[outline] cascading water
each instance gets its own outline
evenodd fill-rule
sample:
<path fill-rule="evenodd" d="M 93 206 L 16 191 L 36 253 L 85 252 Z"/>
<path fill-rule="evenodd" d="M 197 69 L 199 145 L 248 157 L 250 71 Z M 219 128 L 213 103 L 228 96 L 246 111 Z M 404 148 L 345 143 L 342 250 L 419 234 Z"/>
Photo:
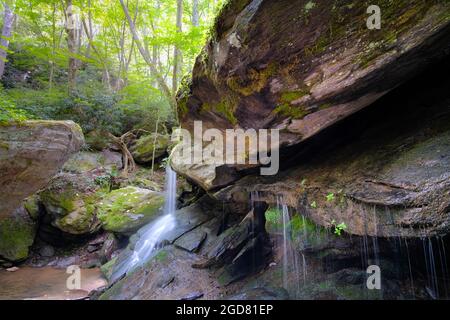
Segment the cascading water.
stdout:
<path fill-rule="evenodd" d="M 127 260 L 121 263 L 118 269 L 116 269 L 114 273 L 120 276 L 146 263 L 151 256 L 164 240 L 165 235 L 176 227 L 176 221 L 173 213 L 176 211 L 176 186 L 177 178 L 176 174 L 169 165 L 166 168 L 166 179 L 164 215 L 156 220 L 150 223 L 139 231 L 140 236 L 134 248 L 134 250 Z"/>
<path fill-rule="evenodd" d="M 291 219 L 288 206 L 287 205 L 282 197 L 277 197 L 277 210 L 281 213 L 282 231 L 282 252 L 283 274 L 283 286 L 286 290 L 291 291 L 290 294 L 294 294 L 293 289 L 295 289 L 295 296 L 300 292 L 300 268 L 299 257 L 292 243 L 291 235 L 292 233 Z M 304 255 L 302 253 L 303 271 L 303 280 L 306 281 L 306 260 Z M 292 288 L 292 284 L 295 284 L 295 288 Z"/>

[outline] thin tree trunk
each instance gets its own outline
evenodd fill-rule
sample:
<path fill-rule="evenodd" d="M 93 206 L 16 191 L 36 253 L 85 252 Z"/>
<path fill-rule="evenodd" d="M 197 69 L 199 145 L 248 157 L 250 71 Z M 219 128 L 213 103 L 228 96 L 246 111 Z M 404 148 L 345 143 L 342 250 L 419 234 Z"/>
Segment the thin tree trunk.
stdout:
<path fill-rule="evenodd" d="M 110 92 L 112 91 L 110 74 L 109 69 L 107 63 L 107 59 L 101 56 L 100 52 L 99 51 L 95 45 L 93 41 L 93 35 L 90 33 L 89 28 L 84 19 L 81 20 L 82 24 L 88 40 L 90 46 L 102 64 L 103 64 L 105 81 L 108 89 Z"/>
<path fill-rule="evenodd" d="M 181 63 L 182 55 L 181 50 L 177 47 L 179 46 L 175 45 L 174 52 L 173 74 L 172 80 L 173 80 L 172 86 L 172 90 L 175 95 L 178 87 L 178 79 L 181 69 Z M 181 33 L 182 31 L 182 27 L 183 5 L 183 0 L 177 0 L 177 18 L 176 23 L 177 33 Z"/>
<path fill-rule="evenodd" d="M 192 24 L 194 27 L 198 27 L 200 25 L 199 18 L 199 1 L 197 0 L 193 0 L 192 18 Z"/>
<path fill-rule="evenodd" d="M 55 56 L 57 43 L 56 34 L 56 13 L 57 7 L 55 2 L 53 6 L 52 17 L 52 55 L 50 63 L 49 87 L 49 91 L 51 91 L 53 87 L 53 83 L 55 66 L 55 60 L 54 62 Z"/>
<path fill-rule="evenodd" d="M 76 79 L 78 68 L 78 61 L 75 56 L 77 52 L 78 39 L 77 38 L 77 27 L 74 22 L 75 17 L 73 11 L 72 0 L 66 0 L 66 11 L 67 21 L 66 23 L 67 41 L 69 56 L 68 83 L 69 93 L 73 93 L 76 88 Z"/>
<path fill-rule="evenodd" d="M 4 20 L 1 39 L 0 44 L 0 79 L 4 76 L 5 66 L 7 59 L 7 51 L 9 47 L 9 41 L 12 35 L 13 25 L 15 16 L 12 9 L 10 8 L 8 4 L 4 3 Z"/>

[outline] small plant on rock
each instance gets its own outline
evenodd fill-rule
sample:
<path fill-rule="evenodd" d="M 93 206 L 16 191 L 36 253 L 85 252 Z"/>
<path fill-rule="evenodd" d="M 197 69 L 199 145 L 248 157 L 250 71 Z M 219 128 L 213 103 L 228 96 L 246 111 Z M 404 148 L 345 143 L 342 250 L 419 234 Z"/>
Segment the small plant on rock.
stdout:
<path fill-rule="evenodd" d="M 347 229 L 347 225 L 343 222 L 337 224 L 335 220 L 334 219 L 331 223 L 334 228 L 334 231 L 335 235 L 340 236 L 342 235 L 342 231 L 343 232 Z"/>

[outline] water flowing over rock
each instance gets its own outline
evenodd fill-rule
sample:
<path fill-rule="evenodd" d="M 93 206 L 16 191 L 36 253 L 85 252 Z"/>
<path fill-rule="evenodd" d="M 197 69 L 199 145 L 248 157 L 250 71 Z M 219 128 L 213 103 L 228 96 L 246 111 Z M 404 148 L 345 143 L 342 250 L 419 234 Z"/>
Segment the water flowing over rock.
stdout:
<path fill-rule="evenodd" d="M 427 66 L 448 53 L 450 40 L 450 4 L 442 1 L 384 1 L 380 4 L 383 24 L 381 30 L 369 30 L 366 25 L 368 4 L 360 1 L 337 1 L 333 6 L 329 1 L 285 0 L 276 1 L 262 0 L 233 0 L 228 2 L 218 17 L 209 42 L 195 64 L 192 80 L 178 94 L 178 104 L 182 126 L 192 131 L 195 120 L 202 120 L 204 129 L 215 128 L 222 130 L 230 128 L 281 129 L 281 149 L 301 144 L 324 130 L 372 104 L 400 84 L 416 75 Z M 196 165 L 175 167 L 177 171 L 208 190 L 213 190 L 237 180 L 244 172 L 237 166 L 202 166 Z"/>
<path fill-rule="evenodd" d="M 58 172 L 71 155 L 79 150 L 84 142 L 83 134 L 79 126 L 71 121 L 27 121 L 22 123 L 12 124 L 0 124 L 0 187 L 2 191 L 0 197 L 0 218 L 7 217 L 20 206 L 22 201 L 47 185 L 52 177 Z"/>

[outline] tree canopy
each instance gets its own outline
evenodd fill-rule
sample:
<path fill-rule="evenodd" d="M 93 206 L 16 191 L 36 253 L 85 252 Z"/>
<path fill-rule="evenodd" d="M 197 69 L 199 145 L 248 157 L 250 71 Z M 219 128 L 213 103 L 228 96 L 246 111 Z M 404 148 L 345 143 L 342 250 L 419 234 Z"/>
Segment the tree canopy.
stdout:
<path fill-rule="evenodd" d="M 1 2 L 2 35 L 0 47 L 0 65 L 1 87 L 0 121 L 17 120 L 26 118 L 51 119 L 71 119 L 80 123 L 85 131 L 101 128 L 116 134 L 120 134 L 137 127 L 152 127 L 158 121 L 176 124 L 175 95 L 184 75 L 190 72 L 195 60 L 206 40 L 210 26 L 217 11 L 222 4 L 222 0 L 24 0 L 6 0 Z"/>

